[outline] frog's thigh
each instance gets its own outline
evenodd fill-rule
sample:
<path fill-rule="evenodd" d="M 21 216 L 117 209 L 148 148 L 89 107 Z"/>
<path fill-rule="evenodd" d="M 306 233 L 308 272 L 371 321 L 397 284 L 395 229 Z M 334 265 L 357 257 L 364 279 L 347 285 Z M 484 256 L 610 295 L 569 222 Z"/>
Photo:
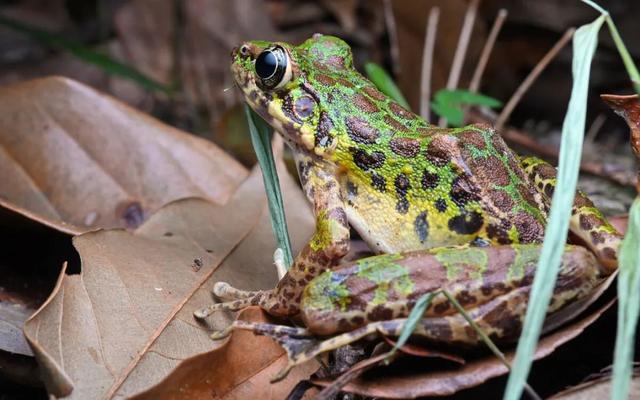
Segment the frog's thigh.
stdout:
<path fill-rule="evenodd" d="M 574 199 L 570 227 L 571 232 L 580 238 L 596 255 L 600 261 L 607 269 L 606 274 L 611 273 L 617 266 L 617 250 L 622 236 L 608 221 L 602 213 L 583 192 L 577 191 Z M 526 157 L 521 160 L 522 166 L 530 181 L 543 196 L 549 206 L 556 184 L 556 169 L 544 161 L 535 157 Z"/>

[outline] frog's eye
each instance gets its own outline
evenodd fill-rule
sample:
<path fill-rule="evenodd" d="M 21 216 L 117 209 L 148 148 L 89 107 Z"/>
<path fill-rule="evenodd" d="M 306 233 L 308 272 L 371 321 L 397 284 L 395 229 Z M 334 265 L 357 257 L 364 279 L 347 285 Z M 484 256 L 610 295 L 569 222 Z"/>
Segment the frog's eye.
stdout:
<path fill-rule="evenodd" d="M 259 85 L 268 90 L 275 89 L 281 87 L 291 79 L 291 69 L 288 60 L 288 56 L 285 50 L 279 46 L 274 46 L 276 47 L 268 48 L 259 54 L 255 62 L 255 69 Z"/>

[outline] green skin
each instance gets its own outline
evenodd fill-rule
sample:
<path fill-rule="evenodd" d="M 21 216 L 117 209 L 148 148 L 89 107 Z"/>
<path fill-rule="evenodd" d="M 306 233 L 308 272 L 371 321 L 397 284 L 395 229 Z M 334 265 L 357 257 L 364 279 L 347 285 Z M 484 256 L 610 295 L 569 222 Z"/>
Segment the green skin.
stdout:
<path fill-rule="evenodd" d="M 519 333 L 534 269 L 538 258 L 555 181 L 555 169 L 537 158 L 519 159 L 489 125 L 473 125 L 457 129 L 438 129 L 384 95 L 353 68 L 350 47 L 336 37 L 317 35 L 298 46 L 260 41 L 247 42 L 233 52 L 232 72 L 249 105 L 274 127 L 293 149 L 304 190 L 313 205 L 316 218 L 316 232 L 274 291 L 242 292 L 221 284 L 213 291 L 227 301 L 196 313 L 200 318 L 218 309 L 238 309 L 257 304 L 273 315 L 301 316 L 309 334 L 330 335 L 348 331 L 320 347 L 322 351 L 355 340 L 372 329 L 385 334 L 396 335 L 403 322 L 420 296 L 443 288 L 453 295 L 484 330 L 497 339 L 511 339 Z M 572 235 L 586 247 L 567 245 L 549 314 L 586 296 L 600 280 L 617 268 L 616 252 L 621 236 L 582 193 L 576 193 L 570 227 Z M 427 311 L 417 334 L 438 342 L 475 344 L 479 339 L 443 296 L 438 294 Z M 279 44 L 287 54 L 287 69 L 275 88 L 267 89 L 255 72 L 255 60 L 262 51 Z M 354 227 L 374 251 L 384 254 L 339 267 L 349 245 L 349 226 Z M 234 326 L 264 333 L 270 330 L 240 323 Z"/>

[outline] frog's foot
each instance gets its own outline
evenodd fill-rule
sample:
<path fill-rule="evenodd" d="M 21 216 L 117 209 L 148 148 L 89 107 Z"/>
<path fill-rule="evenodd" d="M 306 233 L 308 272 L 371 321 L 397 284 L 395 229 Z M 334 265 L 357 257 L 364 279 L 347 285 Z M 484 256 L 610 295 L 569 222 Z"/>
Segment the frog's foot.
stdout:
<path fill-rule="evenodd" d="M 221 310 L 238 311 L 250 306 L 255 305 L 263 307 L 270 302 L 273 297 L 273 291 L 259 291 L 255 292 L 249 291 L 244 291 L 236 289 L 224 282 L 218 282 L 213 289 L 214 294 L 218 297 L 227 301 L 220 303 L 212 304 L 206 307 L 194 311 L 194 316 L 199 319 L 203 319 L 215 312 Z"/>

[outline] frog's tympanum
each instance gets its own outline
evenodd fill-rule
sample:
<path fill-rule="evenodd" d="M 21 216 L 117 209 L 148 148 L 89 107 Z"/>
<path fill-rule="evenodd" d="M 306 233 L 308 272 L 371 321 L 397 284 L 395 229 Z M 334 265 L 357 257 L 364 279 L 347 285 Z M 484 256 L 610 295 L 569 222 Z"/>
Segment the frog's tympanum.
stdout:
<path fill-rule="evenodd" d="M 300 328 L 240 322 L 213 336 L 221 337 L 235 327 L 278 336 L 332 336 L 319 344 L 290 353 L 290 366 L 373 333 L 397 336 L 417 300 L 425 294 L 443 289 L 453 295 L 480 327 L 495 340 L 515 339 L 520 332 L 555 184 L 556 169 L 538 158 L 519 158 L 489 125 L 473 125 L 455 129 L 436 128 L 380 92 L 374 85 L 354 69 L 350 47 L 339 38 L 317 34 L 299 46 L 252 40 L 232 51 L 232 73 L 248 104 L 282 136 L 294 153 L 303 189 L 312 204 L 316 219 L 316 231 L 274 290 L 246 292 L 218 282 L 213 292 L 226 302 L 195 312 L 200 319 L 219 309 L 236 310 L 256 304 L 274 316 L 300 316 L 306 328 Z M 599 282 L 617 268 L 616 253 L 621 237 L 589 199 L 577 192 L 569 227 L 576 245 L 566 245 L 548 316 L 588 295 Z M 443 294 L 436 295 L 413 335 L 449 345 L 475 345 L 481 339 Z M 351 225 L 378 255 L 345 265 L 339 264 L 349 249 Z"/>

